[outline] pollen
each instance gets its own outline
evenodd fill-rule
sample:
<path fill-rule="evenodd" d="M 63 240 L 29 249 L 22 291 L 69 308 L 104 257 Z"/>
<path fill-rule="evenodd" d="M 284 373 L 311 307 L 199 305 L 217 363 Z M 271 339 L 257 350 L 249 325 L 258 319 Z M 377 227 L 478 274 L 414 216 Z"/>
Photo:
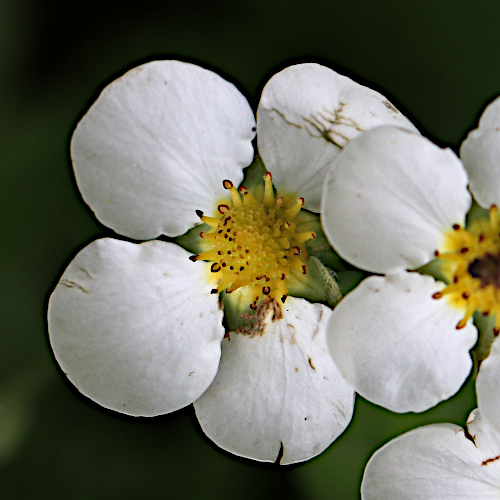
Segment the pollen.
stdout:
<path fill-rule="evenodd" d="M 229 294 L 241 287 L 251 287 L 251 299 L 250 308 L 255 309 L 262 299 L 273 300 L 278 304 L 283 304 L 288 296 L 287 279 L 292 272 L 307 273 L 306 261 L 307 253 L 305 243 L 316 237 L 314 232 L 297 232 L 294 220 L 304 205 L 304 198 L 298 198 L 286 207 L 283 197 L 274 195 L 271 172 L 264 174 L 264 192 L 261 200 L 257 199 L 251 191 L 243 186 L 237 189 L 230 180 L 223 180 L 223 187 L 229 191 L 230 197 L 217 207 L 217 215 L 213 217 L 205 216 L 201 211 L 197 211 L 198 216 L 210 227 L 209 231 L 203 232 L 199 235 L 211 244 L 210 249 L 191 258 L 195 261 L 204 260 L 212 263 L 210 268 L 215 280 L 216 286 L 211 293 L 219 293 L 224 290 Z"/>
<path fill-rule="evenodd" d="M 493 204 L 489 211 L 489 218 L 483 218 L 475 220 L 467 229 L 455 224 L 446 235 L 443 252 L 437 252 L 436 256 L 444 261 L 444 271 L 449 284 L 442 290 L 432 295 L 435 300 L 446 296 L 452 304 L 465 310 L 464 316 L 456 326 L 457 330 L 463 328 L 475 311 L 479 312 L 486 316 L 495 315 L 495 323 L 494 330 L 497 335 L 500 330 L 500 219 L 497 206 Z"/>

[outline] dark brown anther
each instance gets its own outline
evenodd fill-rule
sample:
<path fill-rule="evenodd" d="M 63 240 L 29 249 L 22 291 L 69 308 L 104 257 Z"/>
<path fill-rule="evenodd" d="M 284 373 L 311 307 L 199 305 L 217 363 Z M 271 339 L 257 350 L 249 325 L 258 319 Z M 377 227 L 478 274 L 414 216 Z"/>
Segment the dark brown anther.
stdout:
<path fill-rule="evenodd" d="M 239 192 L 243 195 L 248 194 L 249 191 L 248 190 L 245 186 L 242 186 L 239 188 Z"/>
<path fill-rule="evenodd" d="M 189 260 L 193 261 L 191 262 L 196 262 L 197 258 L 197 256 L 195 255 L 191 255 L 190 257 L 189 255 Z"/>
<path fill-rule="evenodd" d="M 302 268 L 302 274 L 305 274 L 303 275 L 307 274 L 307 270 L 306 265 L 303 265 Z"/>
<path fill-rule="evenodd" d="M 284 294 L 281 298 L 282 303 L 285 303 L 287 296 L 285 295 Z"/>
<path fill-rule="evenodd" d="M 226 213 L 230 208 L 229 207 L 229 206 L 221 204 L 221 205 L 218 206 L 218 211 L 222 214 Z"/>
<path fill-rule="evenodd" d="M 292 249 L 294 255 L 299 255 L 301 254 L 301 250 L 300 247 L 296 246 L 295 245 Z"/>
<path fill-rule="evenodd" d="M 256 304 L 254 303 L 253 302 L 250 306 L 250 307 L 252 310 L 256 310 L 257 308 Z"/>
<path fill-rule="evenodd" d="M 219 263 L 213 263 L 211 266 L 211 272 L 215 273 L 220 271 L 221 269 L 221 267 Z"/>
<path fill-rule="evenodd" d="M 239 269 L 239 271 L 243 271 L 244 270 L 244 266 L 241 266 Z"/>
<path fill-rule="evenodd" d="M 483 236 L 485 235 L 481 233 L 478 238 L 479 243 L 480 242 L 484 241 L 485 236 Z"/>
<path fill-rule="evenodd" d="M 229 190 L 233 187 L 233 183 L 229 180 L 227 180 L 227 179 L 223 181 L 223 187 L 228 190 Z"/>
<path fill-rule="evenodd" d="M 217 294 L 218 292 L 218 290 L 216 289 L 212 289 L 211 292 L 211 294 Z"/>
<path fill-rule="evenodd" d="M 271 290 L 269 286 L 266 286 L 262 288 L 262 293 L 265 295 L 269 295 L 269 294 Z"/>
<path fill-rule="evenodd" d="M 439 257 L 439 251 L 437 250 L 435 250 L 434 255 L 435 257 Z"/>
<path fill-rule="evenodd" d="M 467 292 L 463 292 L 462 295 L 462 296 L 466 301 L 470 296 L 471 295 Z"/>
<path fill-rule="evenodd" d="M 201 218 L 204 214 L 201 210 L 196 210 L 196 212 L 197 216 Z"/>
<path fill-rule="evenodd" d="M 469 250 L 469 248 L 465 247 L 464 247 L 460 249 L 460 253 L 462 253 L 463 254 L 468 252 Z"/>
<path fill-rule="evenodd" d="M 460 229 L 460 225 L 458 224 L 453 224 L 452 228 L 456 231 Z"/>

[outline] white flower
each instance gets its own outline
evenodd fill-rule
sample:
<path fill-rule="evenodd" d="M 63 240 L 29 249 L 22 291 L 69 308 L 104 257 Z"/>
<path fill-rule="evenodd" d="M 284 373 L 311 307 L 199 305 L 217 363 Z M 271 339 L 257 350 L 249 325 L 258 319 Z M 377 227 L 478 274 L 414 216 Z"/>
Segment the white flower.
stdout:
<path fill-rule="evenodd" d="M 480 122 L 479 129 L 471 132 L 461 148 L 465 169 L 451 150 L 439 148 L 423 137 L 392 127 L 380 127 L 367 131 L 351 142 L 337 158 L 325 181 L 322 205 L 323 228 L 331 244 L 343 258 L 362 269 L 386 275 L 367 278 L 335 308 L 329 326 L 328 340 L 330 351 L 339 369 L 360 395 L 375 403 L 397 412 L 424 411 L 457 392 L 469 373 L 472 365 L 469 352 L 476 342 L 477 332 L 470 319 L 474 311 L 496 316 L 495 329 L 500 329 L 500 218 L 496 205 L 500 204 L 500 99 L 487 108 Z M 488 217 L 479 219 L 465 227 L 465 217 L 471 205 L 467 172 L 470 177 L 470 188 L 479 203 L 491 209 Z M 413 271 L 437 257 L 441 259 L 443 276 L 448 285 Z"/>
<path fill-rule="evenodd" d="M 62 276 L 49 302 L 49 335 L 56 358 L 69 379 L 84 394 L 104 407 L 131 415 L 151 416 L 172 412 L 193 402 L 202 428 L 219 446 L 237 455 L 264 461 L 275 461 L 282 447 L 282 463 L 299 462 L 319 454 L 342 433 L 352 417 L 354 394 L 328 356 L 324 328 L 331 312 L 328 307 L 287 296 L 287 281 L 296 267 L 303 268 L 304 243 L 313 233 L 296 233 L 293 220 L 306 201 L 304 207 L 317 212 L 326 170 L 341 148 L 362 130 L 384 122 L 413 127 L 385 98 L 320 65 L 307 64 L 290 67 L 274 76 L 266 85 L 257 112 L 257 129 L 250 106 L 237 88 L 209 70 L 178 61 L 157 61 L 136 67 L 106 87 L 76 128 L 70 145 L 76 179 L 83 197 L 102 223 L 129 238 L 142 240 L 183 234 L 202 220 L 213 227 L 204 237 L 214 248 L 195 257 L 176 244 L 159 240 L 139 244 L 110 238 L 97 239 L 77 254 Z M 215 292 L 228 288 L 258 311 L 246 329 L 225 335 L 219 297 Z M 254 154 L 251 142 L 258 129 L 259 152 L 279 191 L 274 196 L 270 174 L 266 174 L 264 198 L 256 199 L 245 188 L 235 189 L 243 178 L 242 169 L 251 163 Z M 229 238 L 252 233 L 238 248 L 242 256 L 219 257 L 229 248 L 219 232 L 227 226 Z M 258 238 L 268 238 L 261 247 L 266 256 L 257 266 Z M 274 267 L 258 277 L 259 266 Z M 260 206 L 250 217 L 251 206 Z"/>
<path fill-rule="evenodd" d="M 415 429 L 396 438 L 385 445 L 372 456 L 365 469 L 361 490 L 363 500 L 444 500 L 473 499 L 477 500 L 496 499 L 500 498 L 500 433 L 490 427 L 478 410 L 474 410 L 470 415 L 467 424 L 467 433 L 459 426 L 447 423 L 428 425 Z"/>

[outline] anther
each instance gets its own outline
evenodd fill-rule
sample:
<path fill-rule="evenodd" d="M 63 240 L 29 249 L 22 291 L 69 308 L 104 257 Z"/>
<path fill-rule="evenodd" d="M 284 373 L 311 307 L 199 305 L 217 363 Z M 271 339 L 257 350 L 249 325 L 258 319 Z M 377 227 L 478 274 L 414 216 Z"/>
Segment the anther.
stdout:
<path fill-rule="evenodd" d="M 197 256 L 195 255 L 191 255 L 190 257 L 189 255 L 189 260 L 193 261 L 191 262 L 196 262 L 197 260 Z"/>
<path fill-rule="evenodd" d="M 215 273 L 220 271 L 221 269 L 221 267 L 219 263 L 213 263 L 211 267 L 211 272 Z"/>
<path fill-rule="evenodd" d="M 216 294 L 218 293 L 218 289 L 214 288 L 215 289 L 211 289 L 211 294 Z"/>
<path fill-rule="evenodd" d="M 218 206 L 218 210 L 221 214 L 225 214 L 226 212 L 230 210 L 230 207 L 222 204 Z"/>
<path fill-rule="evenodd" d="M 262 293 L 265 295 L 269 295 L 271 290 L 272 289 L 268 286 L 266 286 L 262 288 Z"/>
<path fill-rule="evenodd" d="M 460 225 L 458 224 L 453 224 L 452 228 L 456 231 L 460 229 Z"/>
<path fill-rule="evenodd" d="M 196 210 L 196 212 L 197 216 L 201 218 L 204 214 L 201 210 Z"/>
<path fill-rule="evenodd" d="M 229 180 L 227 180 L 227 179 L 223 181 L 223 187 L 228 190 L 232 188 L 233 187 L 233 183 Z"/>

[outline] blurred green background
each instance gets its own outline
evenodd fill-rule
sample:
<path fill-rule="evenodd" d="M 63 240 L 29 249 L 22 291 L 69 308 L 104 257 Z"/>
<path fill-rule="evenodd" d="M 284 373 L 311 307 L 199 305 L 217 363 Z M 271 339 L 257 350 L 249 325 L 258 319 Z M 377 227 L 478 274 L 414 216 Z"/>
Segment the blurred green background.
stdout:
<path fill-rule="evenodd" d="M 81 397 L 57 370 L 48 346 L 45 319 L 46 300 L 59 275 L 74 253 L 92 239 L 110 232 L 98 224 L 80 198 L 71 173 L 68 151 L 69 138 L 77 120 L 101 87 L 126 68 L 156 57 L 178 57 L 201 61 L 237 81 L 256 107 L 263 82 L 278 69 L 292 62 L 316 59 L 384 93 L 428 135 L 436 141 L 457 148 L 467 130 L 474 125 L 484 105 L 500 92 L 500 2 L 485 0 L 329 1 L 253 0 L 242 2 L 226 0 L 173 2 L 152 0 L 130 1 L 95 0 L 64 2 L 53 0 L 0 0 L 0 168 L 1 308 L 2 324 L 0 354 L 0 495 L 1 499 L 48 498 L 56 500 L 91 499 L 160 499 L 176 497 L 210 499 L 357 499 L 363 467 L 372 452 L 387 440 L 415 426 L 436 421 L 463 423 L 474 404 L 474 388 L 470 380 L 459 395 L 424 415 L 392 415 L 358 398 L 354 421 L 343 436 L 318 458 L 300 466 L 280 467 L 238 459 L 218 449 L 201 434 L 191 407 L 162 418 L 133 420 L 102 410 Z"/>

